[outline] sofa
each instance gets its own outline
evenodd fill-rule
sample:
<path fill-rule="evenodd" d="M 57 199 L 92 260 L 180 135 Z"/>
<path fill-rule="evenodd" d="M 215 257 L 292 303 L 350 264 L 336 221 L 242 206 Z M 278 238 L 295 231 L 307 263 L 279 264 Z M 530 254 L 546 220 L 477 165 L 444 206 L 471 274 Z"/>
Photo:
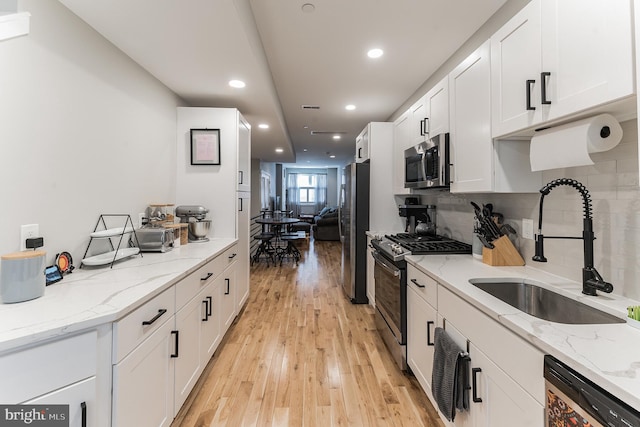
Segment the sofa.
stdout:
<path fill-rule="evenodd" d="M 339 226 L 338 222 L 339 220 L 337 207 L 325 207 L 314 217 L 313 232 L 314 240 L 336 241 L 340 241 Z"/>

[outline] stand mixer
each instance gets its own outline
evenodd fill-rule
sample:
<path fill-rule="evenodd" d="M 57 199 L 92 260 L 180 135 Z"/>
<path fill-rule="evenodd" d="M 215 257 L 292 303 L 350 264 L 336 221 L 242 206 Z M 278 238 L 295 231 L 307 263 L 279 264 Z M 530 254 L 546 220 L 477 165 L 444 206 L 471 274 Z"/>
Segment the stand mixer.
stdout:
<path fill-rule="evenodd" d="M 205 219 L 209 210 L 203 206 L 193 205 L 184 205 L 176 207 L 175 211 L 175 215 L 180 218 L 180 223 L 188 223 L 188 238 L 189 242 L 206 242 L 210 239 L 206 237 L 211 227 L 211 220 Z"/>

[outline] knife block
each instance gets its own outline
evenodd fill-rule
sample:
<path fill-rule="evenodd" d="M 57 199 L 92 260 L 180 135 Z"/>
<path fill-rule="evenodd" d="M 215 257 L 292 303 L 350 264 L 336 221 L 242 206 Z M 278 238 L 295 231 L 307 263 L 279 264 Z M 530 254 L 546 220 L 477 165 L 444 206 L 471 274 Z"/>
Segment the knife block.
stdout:
<path fill-rule="evenodd" d="M 483 248 L 482 259 L 483 263 L 493 266 L 522 266 L 526 263 L 517 250 L 513 245 L 510 239 L 506 236 L 501 236 L 501 237 L 492 242 L 495 247 L 491 249 L 485 247 Z"/>

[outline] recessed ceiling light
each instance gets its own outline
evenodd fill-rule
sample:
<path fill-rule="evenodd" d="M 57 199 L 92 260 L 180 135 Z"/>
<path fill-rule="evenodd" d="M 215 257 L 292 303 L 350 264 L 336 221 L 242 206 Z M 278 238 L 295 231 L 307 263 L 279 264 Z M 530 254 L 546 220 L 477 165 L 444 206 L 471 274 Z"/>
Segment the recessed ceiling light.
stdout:
<path fill-rule="evenodd" d="M 378 58 L 382 56 L 384 52 L 382 51 L 384 50 L 377 48 L 376 48 L 369 50 L 367 53 L 368 57 L 373 58 Z"/>
<path fill-rule="evenodd" d="M 264 123 L 262 123 L 258 125 L 259 128 L 264 129 L 268 129 L 269 127 L 269 125 Z"/>
<path fill-rule="evenodd" d="M 329 157 L 333 159 L 333 158 L 337 157 L 334 155 L 330 155 Z"/>
<path fill-rule="evenodd" d="M 350 104 L 345 106 L 345 109 L 351 111 L 356 109 L 356 106 L 352 104 Z"/>
<path fill-rule="evenodd" d="M 280 153 L 282 153 L 284 150 L 281 148 L 277 148 L 276 147 L 275 152 Z"/>
<path fill-rule="evenodd" d="M 341 138 L 341 136 L 339 135 L 333 135 L 332 139 L 333 138 L 335 140 L 340 140 Z"/>
<path fill-rule="evenodd" d="M 307 152 L 309 150 L 305 148 L 305 149 L 302 150 L 305 152 Z"/>
<path fill-rule="evenodd" d="M 308 129 L 310 127 L 306 125 L 302 127 L 305 129 Z"/>
<path fill-rule="evenodd" d="M 229 82 L 229 86 L 236 88 L 243 88 L 246 86 L 245 82 L 244 82 L 240 80 L 232 80 L 230 81 Z"/>

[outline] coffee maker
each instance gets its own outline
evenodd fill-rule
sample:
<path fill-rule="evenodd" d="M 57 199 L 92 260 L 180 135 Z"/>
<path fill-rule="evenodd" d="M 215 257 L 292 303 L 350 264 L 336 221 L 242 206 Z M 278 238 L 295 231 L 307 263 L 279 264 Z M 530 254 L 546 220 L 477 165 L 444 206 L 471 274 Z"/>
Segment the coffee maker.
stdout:
<path fill-rule="evenodd" d="M 402 217 L 407 218 L 405 232 L 413 234 L 419 234 L 436 235 L 436 205 L 423 205 L 417 204 L 417 198 L 407 198 L 404 205 L 399 205 L 399 216 Z"/>
<path fill-rule="evenodd" d="M 211 227 L 211 220 L 205 219 L 209 210 L 203 206 L 191 205 L 176 206 L 175 215 L 180 218 L 180 223 L 188 223 L 188 242 L 205 242 L 210 240 L 206 237 Z"/>

